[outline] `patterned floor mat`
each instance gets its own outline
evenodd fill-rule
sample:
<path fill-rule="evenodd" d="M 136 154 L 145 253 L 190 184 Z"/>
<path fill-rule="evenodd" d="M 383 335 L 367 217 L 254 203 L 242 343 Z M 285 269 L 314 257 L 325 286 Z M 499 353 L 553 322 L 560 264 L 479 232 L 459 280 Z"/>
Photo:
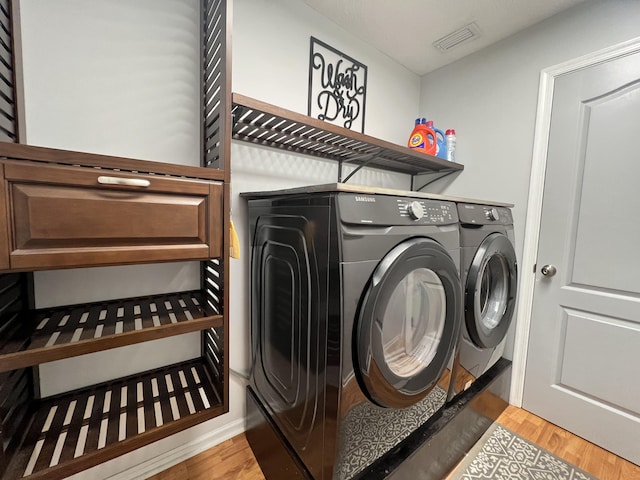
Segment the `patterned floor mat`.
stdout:
<path fill-rule="evenodd" d="M 499 424 L 493 424 L 459 466 L 456 471 L 451 477 L 452 480 L 597 480 L 597 479 L 560 458 L 517 435 Z"/>

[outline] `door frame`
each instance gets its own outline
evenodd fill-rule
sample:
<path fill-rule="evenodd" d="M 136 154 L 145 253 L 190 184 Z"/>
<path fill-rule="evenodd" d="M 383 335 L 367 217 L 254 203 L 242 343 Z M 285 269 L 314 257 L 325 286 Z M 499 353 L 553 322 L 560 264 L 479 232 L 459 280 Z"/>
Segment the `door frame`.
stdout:
<path fill-rule="evenodd" d="M 640 37 L 567 61 L 542 70 L 540 76 L 529 189 L 525 226 L 522 266 L 519 272 L 520 280 L 520 292 L 516 315 L 516 326 L 512 367 L 512 378 L 509 403 L 522 408 L 526 365 L 532 313 L 536 274 L 536 265 L 542 215 L 543 194 L 546 169 L 554 87 L 556 77 L 621 57 L 640 52 Z"/>

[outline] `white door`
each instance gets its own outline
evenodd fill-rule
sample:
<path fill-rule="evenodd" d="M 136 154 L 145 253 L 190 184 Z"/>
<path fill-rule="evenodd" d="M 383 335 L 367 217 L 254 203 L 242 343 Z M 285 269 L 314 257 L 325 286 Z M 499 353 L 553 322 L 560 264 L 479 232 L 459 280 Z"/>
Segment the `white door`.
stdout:
<path fill-rule="evenodd" d="M 553 101 L 533 306 L 523 401 L 524 408 L 635 463 L 640 465 L 640 52 L 585 68 L 556 78 Z"/>

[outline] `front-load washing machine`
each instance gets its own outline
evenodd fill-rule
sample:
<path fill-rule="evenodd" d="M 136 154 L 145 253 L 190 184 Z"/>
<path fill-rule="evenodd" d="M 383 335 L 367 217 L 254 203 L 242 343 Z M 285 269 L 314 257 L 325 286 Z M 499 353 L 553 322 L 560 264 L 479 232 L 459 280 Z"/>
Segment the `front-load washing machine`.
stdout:
<path fill-rule="evenodd" d="M 460 226 L 461 256 L 461 279 L 464 302 L 464 319 L 455 360 L 452 367 L 454 378 L 449 396 L 451 398 L 472 385 L 474 381 L 495 364 L 503 355 L 506 336 L 514 314 L 517 290 L 517 264 L 514 246 L 513 216 L 509 207 L 484 204 L 457 203 Z"/>
<path fill-rule="evenodd" d="M 252 282 L 251 331 L 252 359 L 248 392 L 247 437 L 267 478 L 357 479 L 364 469 L 426 422 L 435 420 L 446 401 L 451 375 L 447 368 L 455 350 L 462 319 L 462 298 L 459 274 L 459 238 L 457 209 L 454 202 L 429 199 L 415 192 L 379 194 L 367 188 L 338 184 L 286 191 L 243 194 L 248 200 L 252 248 L 250 269 Z"/>

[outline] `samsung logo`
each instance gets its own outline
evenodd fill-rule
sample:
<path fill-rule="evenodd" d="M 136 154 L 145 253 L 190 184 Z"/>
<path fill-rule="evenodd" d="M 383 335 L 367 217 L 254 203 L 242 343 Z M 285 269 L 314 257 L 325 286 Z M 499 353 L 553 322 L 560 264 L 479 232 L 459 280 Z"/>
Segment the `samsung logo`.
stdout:
<path fill-rule="evenodd" d="M 360 196 L 356 196 L 354 197 L 356 202 L 371 202 L 375 203 L 376 201 L 375 197 L 368 197 Z"/>

